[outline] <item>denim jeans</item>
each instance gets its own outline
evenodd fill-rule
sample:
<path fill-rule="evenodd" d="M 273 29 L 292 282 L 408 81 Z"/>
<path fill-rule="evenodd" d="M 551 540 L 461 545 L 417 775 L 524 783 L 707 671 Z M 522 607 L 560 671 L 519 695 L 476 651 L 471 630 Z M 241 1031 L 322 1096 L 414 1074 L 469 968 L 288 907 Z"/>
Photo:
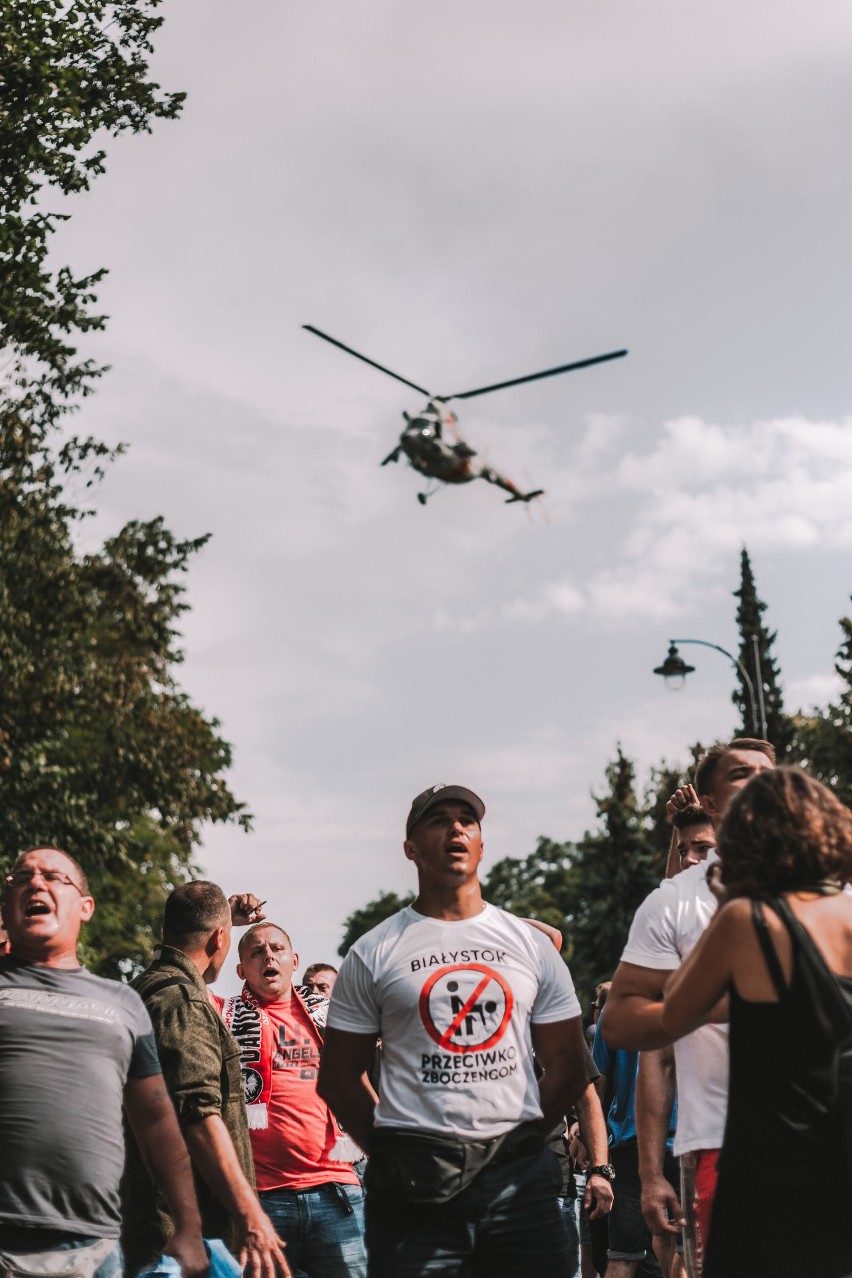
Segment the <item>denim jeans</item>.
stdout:
<path fill-rule="evenodd" d="M 578 1198 L 559 1198 L 558 1200 L 566 1228 L 569 1246 L 569 1259 L 564 1278 L 579 1278 L 580 1268 L 579 1202 Z"/>
<path fill-rule="evenodd" d="M 412 1205 L 367 1192 L 367 1241 L 370 1278 L 418 1278 L 422 1275 L 440 1275 L 444 1278 L 518 1278 L 522 1274 L 541 1278 L 565 1278 L 571 1260 L 568 1233 L 559 1203 L 563 1175 L 555 1154 L 547 1149 L 528 1157 L 486 1166 L 469 1186 L 446 1204 Z"/>
<path fill-rule="evenodd" d="M 74 1252 L 101 1244 L 102 1258 L 96 1268 L 90 1270 L 91 1278 L 124 1278 L 124 1258 L 118 1239 L 113 1240 L 111 1245 L 95 1236 L 73 1235 L 60 1231 L 23 1227 L 4 1227 L 0 1241 L 0 1272 L 16 1271 L 20 1265 L 20 1272 L 31 1273 L 47 1272 L 48 1268 L 57 1273 L 61 1272 L 61 1266 L 53 1267 L 51 1261 L 59 1253 Z M 69 1256 L 69 1273 L 76 1267 L 74 1259 Z M 83 1262 L 85 1269 L 93 1262 L 88 1260 Z M 42 1261 L 49 1263 L 42 1269 Z"/>
<path fill-rule="evenodd" d="M 294 1278 L 366 1278 L 367 1269 L 364 1242 L 364 1190 L 358 1185 L 326 1183 L 310 1189 L 298 1191 L 282 1189 L 260 1191 L 259 1198 L 286 1249 L 286 1255 Z"/>

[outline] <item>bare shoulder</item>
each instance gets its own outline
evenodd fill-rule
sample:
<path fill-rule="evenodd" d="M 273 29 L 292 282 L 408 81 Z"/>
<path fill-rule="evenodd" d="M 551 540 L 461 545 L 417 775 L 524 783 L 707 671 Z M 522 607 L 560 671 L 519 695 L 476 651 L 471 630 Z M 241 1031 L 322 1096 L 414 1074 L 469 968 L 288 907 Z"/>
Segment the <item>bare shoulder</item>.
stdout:
<path fill-rule="evenodd" d="M 753 916 L 753 903 L 750 898 L 740 897 L 728 902 L 721 906 L 705 938 L 705 950 L 726 951 L 732 956 L 737 956 L 757 950 L 759 944 Z M 770 909 L 764 909 L 764 918 L 776 944 L 786 936 L 786 930 L 780 919 Z"/>
<path fill-rule="evenodd" d="M 752 902 L 749 898 L 739 897 L 725 903 L 719 910 L 717 926 L 734 929 L 746 926 L 751 926 L 752 914 Z"/>

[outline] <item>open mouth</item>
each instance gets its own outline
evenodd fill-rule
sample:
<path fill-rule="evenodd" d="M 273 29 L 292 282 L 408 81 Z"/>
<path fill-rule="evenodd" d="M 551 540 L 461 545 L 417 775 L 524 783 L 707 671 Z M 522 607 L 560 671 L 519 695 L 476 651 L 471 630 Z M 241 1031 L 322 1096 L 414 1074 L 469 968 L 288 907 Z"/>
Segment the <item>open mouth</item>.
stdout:
<path fill-rule="evenodd" d="M 26 908 L 24 917 L 29 918 L 41 915 L 50 914 L 52 911 L 50 907 L 46 902 L 36 900 L 31 902 Z"/>
<path fill-rule="evenodd" d="M 263 970 L 263 974 L 264 978 L 268 978 L 275 977 L 279 974 L 278 969 L 272 966 L 270 966 Z"/>

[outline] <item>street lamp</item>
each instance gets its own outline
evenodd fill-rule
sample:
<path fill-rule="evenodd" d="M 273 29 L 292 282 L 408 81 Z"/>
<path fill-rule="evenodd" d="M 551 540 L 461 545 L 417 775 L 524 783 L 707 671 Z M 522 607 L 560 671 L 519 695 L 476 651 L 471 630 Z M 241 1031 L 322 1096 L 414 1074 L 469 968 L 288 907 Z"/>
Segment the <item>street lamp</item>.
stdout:
<path fill-rule="evenodd" d="M 754 683 L 742 663 L 728 651 L 719 645 L 696 639 L 670 639 L 668 653 L 664 662 L 654 669 L 654 673 L 662 676 L 670 689 L 677 690 L 683 686 L 687 674 L 693 672 L 695 668 L 684 662 L 677 649 L 677 644 L 694 644 L 714 649 L 729 659 L 741 674 L 748 693 L 753 729 L 756 737 L 766 740 L 766 720 L 757 636 L 752 634 L 752 639 L 757 680 L 758 695 L 756 696 Z"/>

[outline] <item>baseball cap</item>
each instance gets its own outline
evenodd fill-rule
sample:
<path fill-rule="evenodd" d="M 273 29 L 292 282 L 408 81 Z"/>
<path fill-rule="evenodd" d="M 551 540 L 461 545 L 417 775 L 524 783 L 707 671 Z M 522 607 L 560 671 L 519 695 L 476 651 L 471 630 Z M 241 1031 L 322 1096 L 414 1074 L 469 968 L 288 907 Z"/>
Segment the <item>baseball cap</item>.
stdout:
<path fill-rule="evenodd" d="M 436 804 L 447 801 L 458 800 L 468 804 L 474 812 L 479 823 L 485 815 L 485 806 L 482 800 L 472 791 L 462 786 L 439 783 L 424 790 L 413 800 L 406 824 L 406 836 L 410 835 L 411 831 Z"/>

